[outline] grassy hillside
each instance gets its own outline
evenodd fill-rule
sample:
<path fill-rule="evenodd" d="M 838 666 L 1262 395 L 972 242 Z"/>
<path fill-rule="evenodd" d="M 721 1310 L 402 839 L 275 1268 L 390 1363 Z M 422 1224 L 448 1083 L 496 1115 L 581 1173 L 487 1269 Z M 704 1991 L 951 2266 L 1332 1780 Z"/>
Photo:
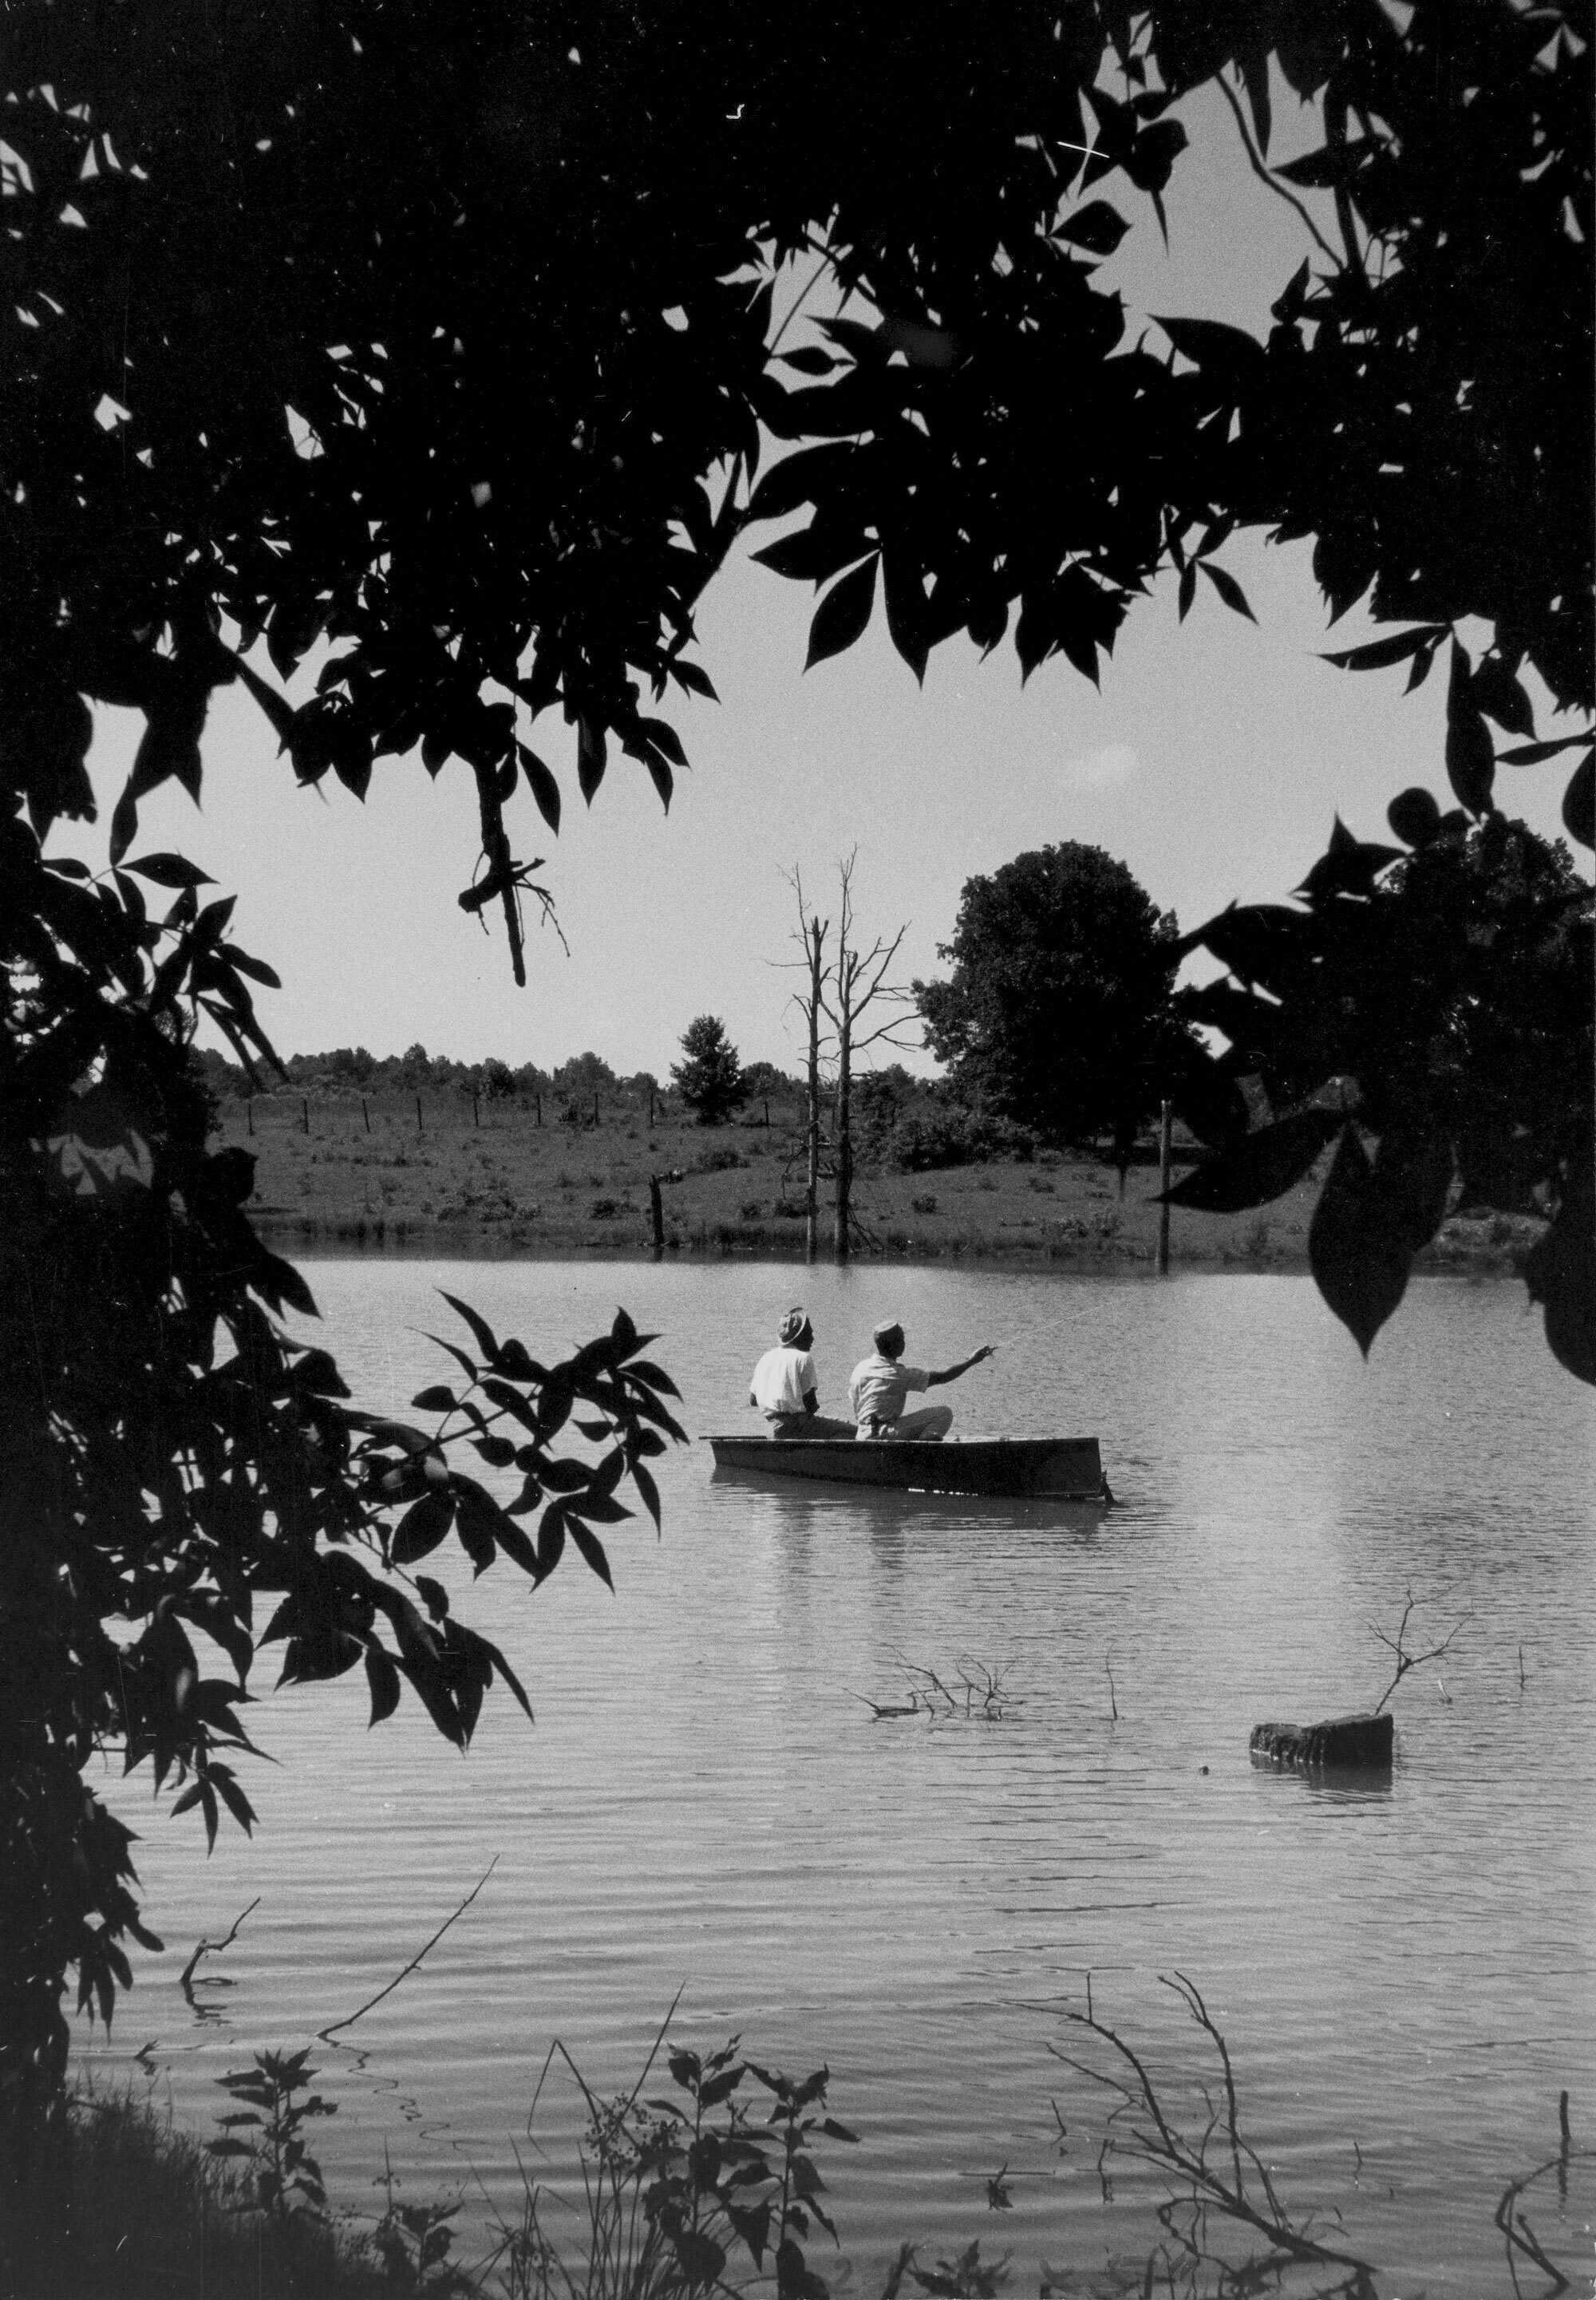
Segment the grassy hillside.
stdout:
<path fill-rule="evenodd" d="M 287 1093 L 222 1106 L 220 1140 L 255 1153 L 257 1191 L 250 1210 L 263 1233 L 285 1246 L 452 1254 L 560 1254 L 646 1252 L 651 1241 L 649 1176 L 661 1177 L 668 1252 L 802 1257 L 803 1245 L 802 1115 L 796 1104 L 709 1129 L 621 1104 L 572 1122 L 520 1097 L 473 1105 L 469 1095 L 386 1096 Z M 1133 1166 L 1122 1197 L 1113 1171 L 1090 1161 L 1043 1153 L 1034 1163 L 1003 1161 L 909 1174 L 862 1164 L 854 1199 L 864 1233 L 855 1250 L 902 1257 L 1024 1258 L 1094 1269 L 1151 1263 L 1157 1244 L 1156 1166 Z M 1176 1265 L 1302 1266 L 1317 1180 L 1313 1178 L 1263 1212 L 1221 1218 L 1174 1212 L 1171 1257 Z M 1508 1265 L 1529 1233 L 1525 1225 L 1489 1219 L 1449 1223 L 1437 1258 Z M 829 1208 L 822 1208 L 822 1248 L 829 1250 Z"/>

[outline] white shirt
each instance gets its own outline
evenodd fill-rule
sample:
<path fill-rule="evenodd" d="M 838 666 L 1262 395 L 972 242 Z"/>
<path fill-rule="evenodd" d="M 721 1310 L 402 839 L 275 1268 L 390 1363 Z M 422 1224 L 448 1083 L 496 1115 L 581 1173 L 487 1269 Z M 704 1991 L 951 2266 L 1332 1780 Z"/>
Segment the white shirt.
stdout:
<path fill-rule="evenodd" d="M 850 1394 L 854 1420 L 862 1424 L 868 1417 L 885 1422 L 895 1421 L 903 1412 L 909 1391 L 925 1391 L 928 1386 L 927 1371 L 890 1360 L 877 1353 L 860 1362 L 851 1377 Z"/>
<path fill-rule="evenodd" d="M 805 1414 L 805 1393 L 818 1390 L 818 1375 L 811 1353 L 780 1345 L 766 1353 L 756 1364 L 750 1385 L 755 1404 L 769 1417 Z"/>

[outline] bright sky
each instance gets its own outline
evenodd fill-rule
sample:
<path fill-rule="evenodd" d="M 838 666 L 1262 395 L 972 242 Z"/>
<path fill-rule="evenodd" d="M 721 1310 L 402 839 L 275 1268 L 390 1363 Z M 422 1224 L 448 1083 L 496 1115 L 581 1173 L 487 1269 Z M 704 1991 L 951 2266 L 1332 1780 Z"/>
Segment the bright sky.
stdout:
<path fill-rule="evenodd" d="M 1317 660 L 1321 648 L 1355 644 L 1370 627 L 1351 615 L 1329 637 L 1304 546 L 1275 551 L 1241 537 L 1223 554 L 1251 601 L 1258 629 L 1230 612 L 1204 583 L 1185 626 L 1177 622 L 1173 578 L 1132 612 L 1098 692 L 1059 657 L 1023 685 L 1010 643 L 985 661 L 963 639 L 934 653 L 922 692 L 887 641 L 881 615 L 850 653 L 802 674 L 812 594 L 739 557 L 701 604 L 699 654 L 722 699 L 669 705 L 692 763 L 665 818 L 642 768 L 617 755 L 590 812 L 577 793 L 571 733 L 550 713 L 536 737 L 565 792 L 563 830 L 552 842 L 524 788 L 508 814 L 514 851 L 544 854 L 570 956 L 552 932 L 531 929 L 527 990 L 514 988 L 500 921 L 490 936 L 456 905 L 477 862 L 476 805 L 468 770 L 453 761 L 433 784 L 415 759 L 382 762 L 363 806 L 328 777 L 323 795 L 298 789 L 266 723 L 237 688 L 217 695 L 206 734 L 203 812 L 172 785 L 143 804 L 138 852 L 178 846 L 239 897 L 234 933 L 283 976 L 283 991 L 258 995 L 262 1020 L 283 1054 L 362 1043 L 379 1056 L 422 1041 L 430 1053 L 550 1066 L 590 1047 L 619 1071 L 666 1072 L 694 1016 L 719 1014 L 744 1058 L 798 1067 L 802 1037 L 793 1001 L 794 867 L 823 916 L 834 915 L 838 862 L 856 847 L 855 904 L 865 940 L 904 928 L 902 978 L 935 974 L 966 880 L 1041 845 L 1075 838 L 1105 847 L 1189 928 L 1231 900 L 1282 900 L 1320 854 L 1337 812 L 1357 835 L 1384 838 L 1388 799 L 1415 781 L 1451 804 L 1442 770 L 1444 665 L 1404 699 L 1404 671 L 1347 675 Z M 1192 145 L 1170 186 L 1167 256 L 1146 202 L 1115 179 L 1104 188 L 1134 221 L 1109 274 L 1135 313 L 1206 313 L 1264 332 L 1269 304 L 1309 248 L 1300 219 L 1249 176 L 1228 112 L 1213 94 L 1185 112 Z M 92 838 L 63 829 L 53 844 L 102 864 L 104 827 L 140 729 L 133 714 L 104 711 L 92 764 L 103 819 Z M 1566 765 L 1501 771 L 1500 804 L 1555 837 Z M 1276 84 L 1277 157 L 1292 150 L 1293 100 Z M 1555 725 L 1538 696 L 1538 731 Z"/>

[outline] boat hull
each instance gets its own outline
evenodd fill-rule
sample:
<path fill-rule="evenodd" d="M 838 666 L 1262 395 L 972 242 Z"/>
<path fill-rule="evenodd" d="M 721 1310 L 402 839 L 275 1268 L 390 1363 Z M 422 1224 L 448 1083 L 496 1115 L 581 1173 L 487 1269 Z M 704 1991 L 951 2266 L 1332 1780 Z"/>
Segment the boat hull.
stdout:
<path fill-rule="evenodd" d="M 708 1438 L 717 1467 L 761 1475 L 900 1489 L 999 1496 L 1031 1496 L 1101 1502 L 1110 1498 L 1097 1439 L 997 1438 L 947 1441 L 793 1439 L 712 1436 Z"/>

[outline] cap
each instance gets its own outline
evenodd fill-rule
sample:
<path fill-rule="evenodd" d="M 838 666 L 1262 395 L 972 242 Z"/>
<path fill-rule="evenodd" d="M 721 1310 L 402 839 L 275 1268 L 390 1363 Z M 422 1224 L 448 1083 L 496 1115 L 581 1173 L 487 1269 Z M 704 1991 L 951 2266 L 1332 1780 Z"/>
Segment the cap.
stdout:
<path fill-rule="evenodd" d="M 877 1324 L 873 1329 L 872 1338 L 878 1348 L 890 1342 L 895 1341 L 901 1345 L 903 1339 L 903 1330 L 900 1322 L 894 1320 L 889 1320 Z"/>
<path fill-rule="evenodd" d="M 807 1312 L 801 1305 L 791 1308 L 781 1319 L 778 1328 L 778 1341 L 783 1346 L 790 1346 L 794 1345 L 808 1321 Z"/>

